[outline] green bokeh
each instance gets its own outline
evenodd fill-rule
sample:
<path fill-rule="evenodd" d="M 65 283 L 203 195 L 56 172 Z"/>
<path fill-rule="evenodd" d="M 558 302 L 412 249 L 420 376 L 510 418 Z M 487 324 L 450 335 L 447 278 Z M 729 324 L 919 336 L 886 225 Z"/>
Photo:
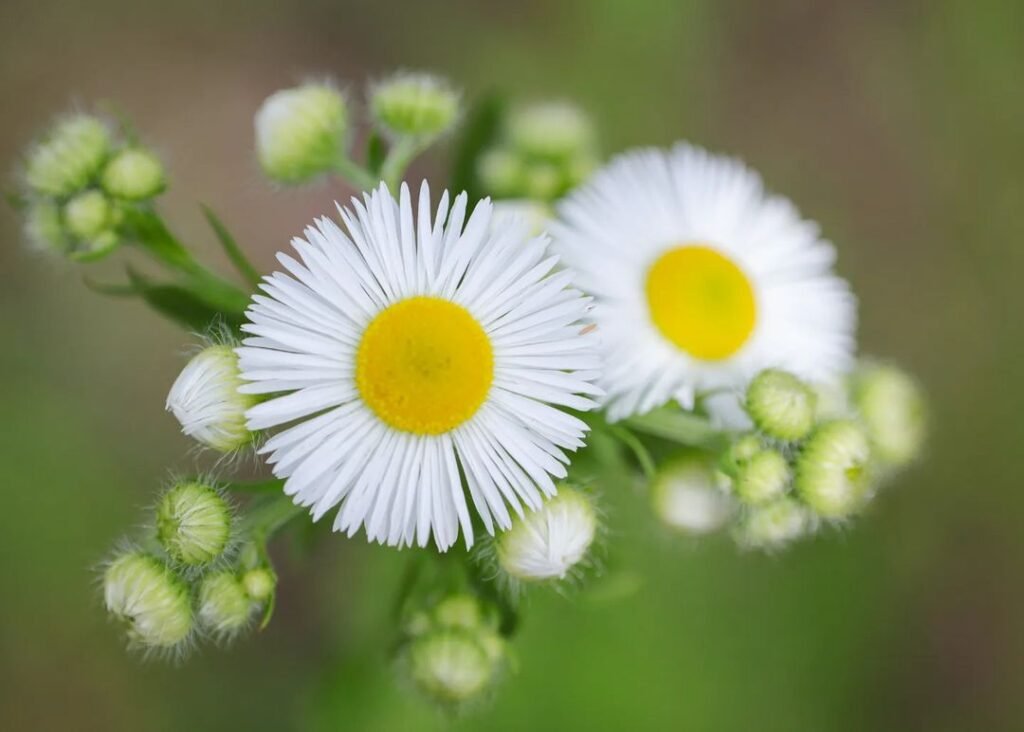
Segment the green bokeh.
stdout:
<path fill-rule="evenodd" d="M 499 87 L 526 96 L 575 98 L 598 118 L 607 151 L 685 138 L 741 156 L 762 171 L 769 186 L 793 197 L 839 247 L 839 269 L 860 295 L 862 350 L 892 358 L 920 375 L 931 396 L 934 429 L 928 459 L 901 478 L 861 522 L 775 557 L 740 554 L 728 541 L 680 542 L 658 532 L 633 488 L 613 481 L 603 487 L 613 528 L 604 580 L 575 598 L 535 593 L 516 647 L 519 667 L 491 704 L 462 719 L 445 719 L 394 684 L 388 658 L 390 604 L 404 555 L 335 536 L 300 561 L 281 550 L 279 611 L 268 631 L 226 650 L 206 649 L 180 668 L 127 655 L 99 605 L 94 569 L 125 529 L 138 523 L 169 470 L 189 470 L 198 461 L 161 405 L 190 339 L 134 304 L 98 298 L 81 284 L 81 270 L 35 258 L 19 245 L 19 224 L 9 210 L 0 213 L 0 458 L 4 470 L 0 541 L 0 727 L 15 730 L 415 730 L 420 729 L 1011 730 L 1024 728 L 1024 562 L 1020 449 L 1024 436 L 1024 95 L 1022 91 L 1024 6 L 1014 0 L 843 3 L 596 0 L 515 3 L 403 2 L 62 3 L 9 0 L 0 11 L 0 161 L 13 170 L 20 152 L 52 114 L 98 99 L 118 105 L 169 163 L 172 186 L 163 206 L 185 237 L 217 262 L 196 202 L 211 203 L 267 271 L 291 235 L 350 192 L 325 186 L 278 194 L 260 179 L 252 154 L 251 116 L 265 94 L 297 80 L 326 73 L 358 85 L 397 66 L 447 72 L 472 95 Z M 414 172 L 442 181 L 440 154 Z M 101 263 L 88 271 L 95 279 L 114 279 L 118 269 Z"/>

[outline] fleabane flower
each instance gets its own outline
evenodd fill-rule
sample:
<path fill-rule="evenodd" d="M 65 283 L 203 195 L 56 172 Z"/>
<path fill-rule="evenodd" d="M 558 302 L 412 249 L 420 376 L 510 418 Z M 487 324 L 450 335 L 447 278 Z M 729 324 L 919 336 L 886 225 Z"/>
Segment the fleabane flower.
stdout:
<path fill-rule="evenodd" d="M 238 357 L 230 345 L 222 344 L 208 347 L 192 358 L 170 388 L 165 407 L 174 414 L 186 435 L 215 450 L 226 453 L 242 448 L 251 443 L 253 436 L 246 426 L 245 411 L 258 401 L 252 394 L 244 393 L 240 388 L 242 384 L 239 373 Z"/>
<path fill-rule="evenodd" d="M 514 220 L 499 228 L 491 227 L 491 203 L 482 201 L 467 219 L 467 195 L 459 195 L 451 206 L 446 192 L 432 218 L 428 186 L 422 185 L 416 211 L 405 185 L 397 202 L 383 185 L 340 213 L 347 232 L 325 217 L 292 242 L 299 259 L 283 253 L 278 258 L 285 270 L 266 277 L 248 312 L 247 337 L 238 352 L 245 393 L 275 396 L 247 411 L 249 429 L 284 428 L 261 449 L 297 504 L 309 507 L 315 520 L 339 505 L 333 528 L 353 535 L 363 526 L 370 540 L 397 546 L 434 542 L 443 551 L 455 543 L 461 527 L 467 546 L 473 543 L 470 502 L 489 533 L 511 526 L 513 514 L 537 508 L 556 491 L 554 480 L 566 476 L 567 451 L 582 447 L 586 424 L 559 408 L 592 409 L 598 363 L 594 333 L 585 333 L 589 299 L 571 287 L 572 273 L 554 270 L 557 258 L 548 255 L 546 238 L 528 238 L 524 222 Z"/>
<path fill-rule="evenodd" d="M 680 143 L 671 150 L 639 150 L 619 156 L 558 205 L 559 220 L 549 228 L 567 265 L 580 271 L 580 287 L 596 297 L 595 320 L 602 335 L 606 359 L 603 381 L 611 420 L 646 412 L 673 399 L 689 409 L 697 396 L 715 389 L 738 393 L 756 372 L 769 367 L 783 368 L 807 379 L 825 379 L 849 367 L 854 344 L 855 302 L 845 282 L 832 274 L 834 248 L 820 237 L 817 225 L 800 217 L 792 202 L 764 191 L 760 177 L 740 162 Z"/>
<path fill-rule="evenodd" d="M 542 508 L 515 521 L 511 529 L 500 535 L 495 542 L 495 553 L 498 566 L 514 580 L 526 582 L 536 582 L 565 579 L 585 559 L 598 532 L 599 522 L 592 498 L 577 489 L 562 487 L 557 496 L 546 502 Z"/>

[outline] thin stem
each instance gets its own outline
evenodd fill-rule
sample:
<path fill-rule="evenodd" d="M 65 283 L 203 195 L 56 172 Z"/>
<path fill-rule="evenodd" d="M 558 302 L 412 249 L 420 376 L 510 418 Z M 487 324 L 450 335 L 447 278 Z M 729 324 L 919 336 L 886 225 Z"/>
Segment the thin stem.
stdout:
<path fill-rule="evenodd" d="M 378 178 L 369 171 L 354 161 L 344 156 L 335 163 L 335 172 L 362 190 L 369 191 L 375 188 L 379 182 Z"/>
<path fill-rule="evenodd" d="M 389 150 L 381 166 L 381 177 L 392 192 L 396 192 L 401 183 L 406 170 L 412 161 L 426 146 L 425 142 L 418 138 L 406 136 L 399 139 Z"/>

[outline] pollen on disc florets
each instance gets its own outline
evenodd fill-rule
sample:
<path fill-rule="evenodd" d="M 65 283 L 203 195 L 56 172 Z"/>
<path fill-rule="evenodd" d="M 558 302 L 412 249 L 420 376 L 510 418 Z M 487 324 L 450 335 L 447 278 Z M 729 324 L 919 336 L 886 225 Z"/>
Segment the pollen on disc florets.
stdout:
<path fill-rule="evenodd" d="M 127 625 L 127 634 L 131 644 L 150 650 L 171 651 L 181 648 L 188 641 L 194 625 L 188 585 L 165 564 L 154 556 L 134 550 L 122 554 L 113 559 L 106 568 L 103 577 L 104 602 L 108 611 Z"/>
<path fill-rule="evenodd" d="M 190 567 L 197 567 L 209 564 L 221 556 L 228 547 L 232 532 L 233 517 L 230 505 L 215 488 L 198 481 L 185 481 L 176 484 L 161 497 L 156 509 L 156 527 L 157 537 L 169 557 L 175 561 Z"/>
<path fill-rule="evenodd" d="M 303 183 L 332 170 L 345 155 L 349 126 L 347 105 L 341 93 L 328 83 L 308 83 L 297 87 L 278 91 L 266 99 L 255 116 L 256 149 L 260 165 L 267 176 L 277 182 L 287 184 Z"/>
<path fill-rule="evenodd" d="M 813 427 L 815 418 L 816 394 L 810 386 L 791 373 L 777 369 L 768 369 L 759 373 L 748 386 L 745 403 L 746 410 L 756 426 L 768 436 L 783 441 L 797 441 L 807 436 Z"/>
<path fill-rule="evenodd" d="M 456 124 L 460 109 L 460 95 L 445 78 L 425 73 L 399 72 L 372 86 L 370 91 L 369 106 L 375 122 L 393 137 L 411 137 L 429 140 L 444 134 Z"/>
<path fill-rule="evenodd" d="M 720 529 L 732 519 L 736 511 L 736 502 L 720 485 L 719 477 L 707 457 L 697 454 L 687 454 L 666 461 L 659 469 L 651 484 L 651 501 L 656 514 L 666 526 L 683 533 L 697 536 L 712 533 Z"/>
<path fill-rule="evenodd" d="M 796 464 L 794 485 L 800 498 L 819 515 L 825 518 L 840 519 L 859 511 L 870 497 L 872 486 L 870 443 L 864 429 L 854 420 L 841 419 L 823 423 L 817 427 L 801 448 Z"/>

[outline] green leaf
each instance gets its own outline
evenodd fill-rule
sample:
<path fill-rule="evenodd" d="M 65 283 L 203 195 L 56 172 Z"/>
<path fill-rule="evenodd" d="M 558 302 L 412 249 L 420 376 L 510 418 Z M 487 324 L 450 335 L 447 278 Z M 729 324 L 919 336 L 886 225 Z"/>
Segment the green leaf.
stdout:
<path fill-rule="evenodd" d="M 645 414 L 627 419 L 623 423 L 633 430 L 681 444 L 697 446 L 713 444 L 721 438 L 722 433 L 711 425 L 707 417 L 685 411 L 677 405 L 671 404 Z"/>
<path fill-rule="evenodd" d="M 207 205 L 201 205 L 202 210 L 209 224 L 213 230 L 224 252 L 236 269 L 248 283 L 255 287 L 260 281 L 260 276 L 258 272 L 248 259 L 234 238 L 213 211 Z"/>
<path fill-rule="evenodd" d="M 220 321 L 237 330 L 244 321 L 240 315 L 223 312 L 211 306 L 193 291 L 182 285 L 158 283 L 152 281 L 129 267 L 127 273 L 131 287 L 151 307 L 159 313 L 185 327 L 198 332 L 205 332 L 213 324 Z"/>
<path fill-rule="evenodd" d="M 490 93 L 479 100 L 467 114 L 457 139 L 451 178 L 453 192 L 467 191 L 469 195 L 471 205 L 483 197 L 476 174 L 477 163 L 482 153 L 493 145 L 498 140 L 506 106 L 504 97 L 496 93 Z"/>

